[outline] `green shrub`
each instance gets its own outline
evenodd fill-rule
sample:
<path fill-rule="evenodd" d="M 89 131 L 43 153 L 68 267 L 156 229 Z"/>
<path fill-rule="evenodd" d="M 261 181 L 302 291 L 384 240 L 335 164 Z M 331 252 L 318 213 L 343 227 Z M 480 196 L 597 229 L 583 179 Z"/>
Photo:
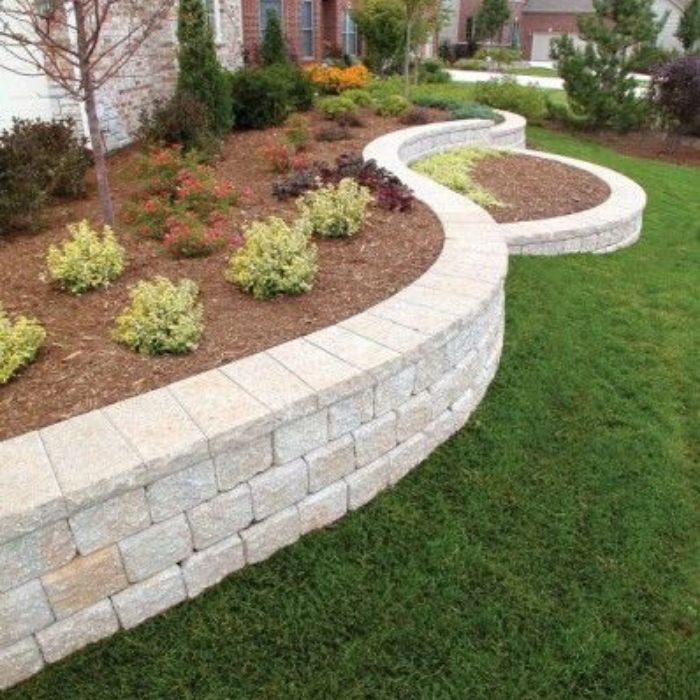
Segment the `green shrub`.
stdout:
<path fill-rule="evenodd" d="M 461 104 L 459 100 L 452 99 L 444 97 L 429 95 L 415 95 L 411 100 L 416 106 L 432 108 L 436 109 L 449 110 L 457 107 Z"/>
<path fill-rule="evenodd" d="M 268 68 L 258 68 L 254 67 L 241 69 L 232 74 L 231 80 L 234 120 L 237 127 L 246 128 L 261 129 L 276 125 L 282 124 L 294 109 L 283 73 L 275 67 Z"/>
<path fill-rule="evenodd" d="M 326 118 L 338 121 L 340 121 L 349 116 L 356 113 L 357 109 L 355 102 L 344 96 L 328 96 L 318 100 L 317 105 L 318 109 Z"/>
<path fill-rule="evenodd" d="M 361 229 L 368 204 L 372 201 L 372 196 L 367 188 L 360 186 L 353 178 L 343 178 L 337 186 L 331 185 L 323 187 L 308 194 L 298 202 L 298 207 L 301 217 L 309 222 L 312 232 L 325 237 L 349 237 L 355 234 Z"/>
<path fill-rule="evenodd" d="M 51 279 L 61 288 L 75 294 L 80 294 L 99 287 L 106 287 L 121 275 L 124 269 L 124 252 L 110 227 L 105 227 L 101 236 L 89 226 L 88 221 L 84 220 L 77 224 L 67 226 L 72 238 L 59 247 L 51 245 L 47 255 L 47 265 Z"/>
<path fill-rule="evenodd" d="M 505 119 L 502 115 L 491 108 L 487 106 L 476 103 L 464 103 L 456 105 L 450 109 L 450 119 L 454 120 L 471 119 L 487 119 L 492 121 L 497 124 L 502 123 Z"/>
<path fill-rule="evenodd" d="M 0 304 L 0 385 L 5 384 L 23 367 L 33 362 L 46 337 L 45 329 L 34 319 L 30 319 L 20 315 L 12 322 Z"/>
<path fill-rule="evenodd" d="M 401 95 L 396 94 L 384 97 L 378 100 L 375 110 L 377 114 L 387 117 L 398 117 L 407 113 L 411 108 L 411 104 L 408 99 Z"/>
<path fill-rule="evenodd" d="M 311 135 L 308 120 L 297 113 L 291 117 L 287 123 L 287 128 L 285 134 L 286 140 L 295 152 L 304 151 L 307 147 L 311 139 Z"/>
<path fill-rule="evenodd" d="M 451 76 L 444 68 L 443 64 L 439 60 L 431 59 L 426 59 L 419 65 L 419 82 L 430 84 L 439 84 L 451 82 Z"/>
<path fill-rule="evenodd" d="M 252 223 L 245 232 L 245 243 L 231 258 L 226 276 L 228 280 L 260 299 L 267 299 L 280 294 L 297 294 L 307 292 L 312 288 L 317 272 L 317 251 L 309 239 L 310 234 L 309 223 L 300 220 L 291 226 L 278 217 L 271 217 L 265 220 Z"/>
<path fill-rule="evenodd" d="M 313 107 L 315 95 L 315 89 L 313 84 L 305 72 L 297 66 L 290 63 L 285 65 L 280 64 L 271 66 L 264 69 L 266 72 L 275 77 L 281 89 L 285 91 L 290 107 L 292 111 L 308 111 Z"/>
<path fill-rule="evenodd" d="M 547 105 L 546 92 L 538 87 L 530 85 L 525 86 L 518 84 L 514 79 L 504 79 L 478 83 L 474 84 L 474 97 L 476 101 L 494 108 L 514 112 L 524 117 L 532 124 L 541 124 L 547 114 Z"/>
<path fill-rule="evenodd" d="M 374 101 L 372 95 L 368 90 L 355 88 L 344 91 L 343 97 L 350 99 L 353 103 L 359 107 L 371 107 Z"/>
<path fill-rule="evenodd" d="M 196 283 L 191 280 L 183 279 L 176 284 L 164 277 L 160 276 L 148 281 L 140 281 L 130 292 L 131 304 L 117 317 L 112 335 L 114 340 L 141 354 L 154 355 L 167 353 L 178 354 L 188 353 L 196 349 L 204 329 L 202 305 L 196 302 L 199 291 Z"/>
<path fill-rule="evenodd" d="M 290 59 L 283 34 L 280 20 L 277 12 L 267 10 L 266 25 L 260 49 L 260 62 L 267 66 L 288 63 Z"/>

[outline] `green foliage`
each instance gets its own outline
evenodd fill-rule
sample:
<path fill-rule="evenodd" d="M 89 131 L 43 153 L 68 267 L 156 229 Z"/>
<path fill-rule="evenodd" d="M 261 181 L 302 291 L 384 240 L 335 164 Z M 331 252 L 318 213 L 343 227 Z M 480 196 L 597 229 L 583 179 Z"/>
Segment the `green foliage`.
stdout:
<path fill-rule="evenodd" d="M 412 169 L 432 179 L 450 189 L 465 195 L 477 204 L 485 208 L 500 208 L 506 206 L 490 192 L 476 183 L 472 177 L 472 172 L 476 164 L 486 158 L 504 156 L 504 151 L 479 147 L 460 147 L 441 153 L 434 154 L 421 159 L 411 164 Z"/>
<path fill-rule="evenodd" d="M 311 139 L 311 134 L 308 120 L 299 114 L 294 114 L 288 121 L 286 125 L 285 137 L 287 141 L 292 148 L 296 152 L 304 151 L 308 146 Z"/>
<path fill-rule="evenodd" d="M 404 13 L 400 3 L 396 0 L 363 0 L 354 7 L 352 15 L 357 25 L 358 31 L 362 35 L 365 48 L 365 62 L 372 71 L 380 75 L 384 75 L 398 69 L 405 43 Z"/>
<path fill-rule="evenodd" d="M 433 108 L 433 109 L 448 110 L 457 108 L 462 104 L 459 100 L 432 94 L 425 94 L 423 95 L 413 95 L 411 101 L 417 106 Z"/>
<path fill-rule="evenodd" d="M 293 110 L 283 75 L 272 68 L 264 68 L 250 67 L 241 69 L 232 74 L 231 82 L 235 122 L 238 127 L 247 128 L 261 129 L 271 126 L 282 124 Z"/>
<path fill-rule="evenodd" d="M 479 39 L 488 39 L 497 35 L 511 16 L 510 4 L 508 0 L 484 0 L 476 16 L 476 31 Z"/>
<path fill-rule="evenodd" d="M 46 337 L 46 332 L 37 320 L 21 316 L 12 321 L 0 303 L 0 385 L 6 384 L 20 369 L 33 362 Z"/>
<path fill-rule="evenodd" d="M 179 7 L 177 35 L 179 44 L 178 54 L 179 70 L 176 91 L 190 95 L 208 108 L 211 127 L 220 136 L 230 130 L 233 124 L 232 119 L 231 96 L 228 76 L 219 63 L 216 52 L 212 30 L 207 19 L 204 2 L 200 0 L 180 0 Z"/>
<path fill-rule="evenodd" d="M 631 73 L 634 66 L 635 52 L 641 46 L 654 45 L 662 25 L 652 10 L 652 0 L 595 0 L 595 14 L 579 17 L 579 29 L 581 36 L 587 43 L 584 49 L 577 48 L 569 35 L 553 42 L 553 57 L 557 62 L 573 113 L 583 118 L 589 126 L 596 128 L 609 127 L 623 131 L 641 128 L 648 118 L 648 102 L 636 93 L 636 82 Z"/>
<path fill-rule="evenodd" d="M 326 118 L 339 121 L 357 112 L 357 107 L 355 101 L 343 95 L 341 96 L 329 96 L 319 99 L 317 103 L 317 108 Z"/>
<path fill-rule="evenodd" d="M 277 12 L 271 11 L 267 11 L 267 22 L 260 50 L 260 60 L 262 65 L 268 66 L 289 63 L 289 56 L 282 30 L 281 23 Z"/>
<path fill-rule="evenodd" d="M 447 83 L 451 81 L 451 76 L 444 68 L 443 64 L 439 61 L 434 59 L 426 59 L 419 64 L 419 82 L 430 84 Z"/>
<path fill-rule="evenodd" d="M 544 120 L 547 114 L 547 107 L 546 92 L 538 87 L 530 85 L 521 85 L 509 78 L 478 83 L 474 85 L 474 99 L 478 102 L 493 108 L 514 112 L 523 116 L 532 124 L 539 124 Z"/>
<path fill-rule="evenodd" d="M 685 51 L 690 52 L 698 48 L 698 43 L 700 43 L 700 0 L 692 0 L 685 9 L 680 21 L 676 36 L 681 42 Z"/>
<path fill-rule="evenodd" d="M 130 291 L 131 304 L 117 317 L 112 339 L 143 355 L 176 354 L 188 353 L 196 349 L 204 329 L 203 318 L 203 308 L 197 301 L 199 291 L 195 282 L 187 279 L 181 280 L 176 284 L 161 275 L 151 280 L 138 282 Z"/>
<path fill-rule="evenodd" d="M 300 216 L 309 223 L 312 232 L 323 237 L 349 237 L 355 235 L 361 229 L 365 216 L 367 207 L 373 198 L 368 188 L 361 186 L 352 178 L 344 178 L 336 185 L 328 185 L 311 192 L 297 202 Z"/>
<path fill-rule="evenodd" d="M 290 226 L 278 217 L 271 217 L 263 221 L 254 222 L 246 229 L 244 245 L 231 257 L 226 276 L 228 280 L 259 299 L 268 299 L 281 294 L 298 294 L 306 292 L 312 288 L 318 269 L 316 247 L 308 240 L 311 234 L 309 223 L 301 220 Z"/>
<path fill-rule="evenodd" d="M 374 101 L 372 95 L 368 90 L 356 88 L 352 88 L 343 92 L 342 96 L 345 98 L 350 99 L 353 103 L 359 107 L 369 107 L 373 105 Z"/>
<path fill-rule="evenodd" d="M 475 103 L 461 103 L 451 107 L 449 115 L 451 120 L 474 119 L 485 119 L 493 121 L 496 125 L 502 123 L 505 119 L 502 115 L 486 105 Z"/>
<path fill-rule="evenodd" d="M 396 94 L 380 98 L 376 104 L 375 110 L 377 114 L 386 117 L 399 117 L 404 115 L 410 111 L 411 107 L 411 103 L 405 96 Z"/>
<path fill-rule="evenodd" d="M 271 66 L 265 69 L 270 75 L 274 76 L 281 90 L 285 93 L 291 109 L 298 111 L 308 111 L 313 107 L 315 95 L 314 86 L 304 71 L 294 64 L 279 64 Z"/>
<path fill-rule="evenodd" d="M 68 225 L 68 230 L 71 236 L 61 247 L 50 246 L 47 256 L 47 266 L 51 279 L 61 288 L 74 294 L 80 294 L 101 287 L 107 287 L 124 272 L 124 252 L 111 228 L 105 225 L 101 235 L 91 228 L 87 219 L 75 224 Z"/>

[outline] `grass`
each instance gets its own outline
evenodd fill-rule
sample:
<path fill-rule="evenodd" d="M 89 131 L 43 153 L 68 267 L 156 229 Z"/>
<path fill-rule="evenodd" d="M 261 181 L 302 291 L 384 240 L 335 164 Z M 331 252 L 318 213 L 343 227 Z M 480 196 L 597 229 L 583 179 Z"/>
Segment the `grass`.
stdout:
<path fill-rule="evenodd" d="M 107 698 L 413 698 L 526 699 L 611 698 L 645 700 L 697 698 L 700 685 L 699 601 L 700 585 L 700 423 L 700 294 L 700 170 L 625 157 L 598 145 L 536 128 L 530 135 L 534 145 L 614 167 L 639 181 L 651 196 L 642 240 L 635 247 L 607 256 L 513 259 L 508 280 L 506 344 L 500 372 L 471 423 L 401 484 L 331 530 L 312 535 L 262 565 L 244 571 L 202 597 L 55 666 L 6 695 L 8 699 Z"/>

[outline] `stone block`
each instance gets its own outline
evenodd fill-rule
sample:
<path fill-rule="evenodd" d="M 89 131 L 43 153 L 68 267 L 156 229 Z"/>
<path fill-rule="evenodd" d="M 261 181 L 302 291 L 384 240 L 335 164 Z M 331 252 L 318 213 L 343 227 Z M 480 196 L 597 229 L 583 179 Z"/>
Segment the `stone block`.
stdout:
<path fill-rule="evenodd" d="M 427 337 L 423 334 L 413 329 L 384 318 L 367 313 L 362 313 L 343 321 L 338 325 L 372 340 L 403 354 L 414 352 L 426 341 Z"/>
<path fill-rule="evenodd" d="M 44 657 L 48 663 L 53 663 L 91 644 L 115 634 L 119 629 L 119 624 L 111 603 L 108 599 L 99 602 L 69 617 L 59 621 L 38 633 L 36 637 Z"/>
<path fill-rule="evenodd" d="M 394 375 L 378 383 L 375 392 L 375 415 L 380 416 L 396 408 L 408 400 L 413 393 L 416 376 L 416 365 L 411 365 Z"/>
<path fill-rule="evenodd" d="M 301 534 L 328 526 L 339 519 L 347 512 L 348 502 L 348 488 L 346 482 L 342 481 L 313 494 L 302 501 L 299 505 L 299 511 L 301 530 Z"/>
<path fill-rule="evenodd" d="M 85 555 L 107 546 L 144 529 L 150 525 L 151 519 L 144 489 L 140 488 L 116 497 L 87 509 L 75 513 L 69 520 L 80 553 Z"/>
<path fill-rule="evenodd" d="M 259 521 L 300 501 L 308 493 L 308 477 L 306 464 L 303 460 L 299 459 L 291 463 L 269 469 L 253 478 L 250 483 L 253 505 L 254 518 Z"/>
<path fill-rule="evenodd" d="M 389 485 L 389 480 L 391 464 L 388 456 L 383 456 L 370 464 L 354 472 L 345 479 L 348 485 L 348 510 L 356 510 L 370 501 Z"/>
<path fill-rule="evenodd" d="M 34 639 L 30 637 L 11 646 L 0 649 L 0 691 L 17 684 L 33 675 L 42 669 L 44 662 L 40 651 Z"/>
<path fill-rule="evenodd" d="M 147 494 L 152 518 L 154 522 L 160 522 L 214 497 L 218 491 L 216 482 L 214 464 L 210 459 L 195 466 L 190 467 L 170 475 L 150 485 L 147 489 Z"/>
<path fill-rule="evenodd" d="M 422 430 L 431 420 L 433 413 L 431 397 L 428 391 L 423 391 L 396 408 L 397 422 L 397 438 L 398 442 L 403 442 Z"/>
<path fill-rule="evenodd" d="M 128 584 L 117 546 L 114 545 L 85 556 L 78 556 L 66 566 L 45 575 L 42 580 L 43 585 L 57 619 L 68 617 L 125 588 Z"/>
<path fill-rule="evenodd" d="M 446 411 L 467 389 L 467 374 L 462 370 L 457 368 L 450 371 L 443 376 L 430 387 L 430 393 L 432 405 L 433 415 L 436 418 Z"/>
<path fill-rule="evenodd" d="M 239 536 L 232 536 L 202 551 L 195 553 L 182 564 L 182 571 L 188 595 L 191 599 L 206 589 L 218 583 L 230 574 L 242 568 L 245 564 L 243 544 Z"/>
<path fill-rule="evenodd" d="M 184 515 L 178 515 L 171 519 L 152 526 L 145 530 L 120 541 L 119 547 L 129 581 L 134 582 L 141 581 L 170 566 L 187 558 L 192 553 L 192 542 L 190 530 Z"/>
<path fill-rule="evenodd" d="M 250 479 L 256 474 L 266 469 L 272 465 L 273 458 L 272 451 L 272 435 L 266 435 L 243 446 L 232 448 L 214 458 L 219 489 L 224 490 L 229 490 Z"/>
<path fill-rule="evenodd" d="M 180 568 L 176 565 L 171 567 L 144 581 L 133 585 L 113 597 L 113 604 L 120 622 L 125 629 L 129 629 L 185 600 L 186 596 L 186 591 Z"/>
<path fill-rule="evenodd" d="M 203 550 L 223 539 L 235 534 L 250 524 L 253 519 L 252 501 L 249 484 L 243 484 L 232 490 L 221 494 L 189 511 L 187 516 L 193 536 L 194 547 L 198 550 Z"/>
<path fill-rule="evenodd" d="M 451 367 L 446 349 L 444 346 L 427 354 L 419 361 L 417 365 L 415 389 L 417 393 L 423 391 L 441 378 Z"/>
<path fill-rule="evenodd" d="M 0 648 L 10 645 L 49 625 L 53 621 L 54 617 L 41 584 L 38 580 L 33 580 L 17 588 L 0 595 Z"/>
<path fill-rule="evenodd" d="M 274 448 L 274 459 L 276 464 L 283 464 L 293 460 L 325 444 L 328 440 L 328 413 L 326 409 L 293 421 L 283 425 L 275 431 L 273 440 Z"/>
<path fill-rule="evenodd" d="M 396 414 L 388 413 L 362 426 L 354 432 L 356 457 L 358 466 L 362 467 L 376 460 L 391 450 L 396 444 Z"/>
<path fill-rule="evenodd" d="M 394 485 L 403 478 L 428 457 L 431 451 L 432 446 L 428 438 L 422 433 L 418 433 L 399 445 L 389 453 L 390 465 L 389 481 L 390 485 Z"/>
<path fill-rule="evenodd" d="M 305 460 L 308 466 L 309 480 L 309 488 L 310 492 L 316 492 L 338 481 L 355 469 L 355 451 L 353 438 L 349 435 L 345 436 L 318 449 L 306 455 Z"/>
<path fill-rule="evenodd" d="M 340 401 L 328 407 L 328 423 L 329 439 L 333 440 L 354 430 L 362 424 L 371 420 L 374 415 L 374 397 L 372 389 L 368 389 Z"/>
<path fill-rule="evenodd" d="M 297 507 L 293 506 L 258 523 L 245 530 L 241 534 L 245 550 L 247 563 L 255 563 L 265 560 L 280 549 L 297 541 L 300 536 L 300 521 Z"/>

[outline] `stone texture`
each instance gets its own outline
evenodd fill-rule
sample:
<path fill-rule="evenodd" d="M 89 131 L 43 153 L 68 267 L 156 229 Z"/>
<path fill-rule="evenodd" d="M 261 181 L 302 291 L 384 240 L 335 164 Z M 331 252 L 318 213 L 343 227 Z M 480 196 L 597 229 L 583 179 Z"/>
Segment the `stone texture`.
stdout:
<path fill-rule="evenodd" d="M 432 410 L 431 397 L 428 391 L 423 391 L 400 406 L 396 408 L 397 422 L 397 438 L 398 442 L 402 442 L 408 439 L 423 429 L 432 420 Z"/>
<path fill-rule="evenodd" d="M 80 554 L 88 554 L 144 529 L 150 525 L 151 519 L 144 489 L 140 488 L 116 497 L 87 509 L 75 513 L 69 520 Z"/>
<path fill-rule="evenodd" d="M 98 603 L 54 624 L 38 633 L 36 637 L 45 659 L 49 663 L 55 662 L 91 644 L 115 634 L 119 629 L 119 624 L 110 600 L 103 600 Z"/>
<path fill-rule="evenodd" d="M 393 412 L 382 416 L 362 426 L 354 432 L 356 457 L 358 466 L 364 466 L 377 459 L 391 450 L 396 444 L 396 416 Z"/>
<path fill-rule="evenodd" d="M 308 483 L 307 464 L 300 459 L 285 465 L 272 468 L 253 478 L 250 483 L 253 505 L 254 518 L 259 521 L 300 501 L 308 493 Z"/>
<path fill-rule="evenodd" d="M 189 511 L 187 515 L 192 532 L 195 549 L 202 550 L 248 526 L 253 520 L 252 502 L 249 485 L 244 484 L 228 492 L 221 494 Z"/>
<path fill-rule="evenodd" d="M 416 373 L 416 367 L 412 365 L 385 380 L 378 383 L 375 392 L 375 415 L 380 416 L 396 408 L 406 402 L 412 394 L 414 388 Z"/>
<path fill-rule="evenodd" d="M 433 413 L 433 417 L 437 417 L 449 408 L 467 389 L 467 376 L 465 372 L 459 369 L 453 369 L 443 376 L 430 387 L 430 391 Z"/>
<path fill-rule="evenodd" d="M 341 322 L 339 325 L 367 338 L 375 341 L 405 355 L 407 353 L 415 351 L 427 340 L 427 336 L 415 330 L 369 313 L 362 313 Z"/>
<path fill-rule="evenodd" d="M 173 566 L 148 579 L 132 586 L 113 597 L 113 604 L 120 622 L 125 629 L 129 629 L 183 601 L 187 597 L 180 567 Z"/>
<path fill-rule="evenodd" d="M 305 460 L 308 466 L 309 480 L 309 488 L 310 492 L 316 492 L 338 481 L 355 469 L 355 454 L 354 441 L 350 435 L 345 436 L 318 449 L 306 455 Z"/>
<path fill-rule="evenodd" d="M 388 456 L 390 461 L 389 480 L 390 485 L 394 485 L 403 478 L 411 471 L 429 456 L 432 445 L 424 433 L 417 433 L 390 452 Z"/>
<path fill-rule="evenodd" d="M 66 511 L 64 500 L 52 468 L 37 432 L 33 432 L 8 440 L 0 441 L 0 543 L 13 539 L 33 530 L 45 523 L 65 517 Z"/>
<path fill-rule="evenodd" d="M 64 520 L 6 543 L 0 546 L 0 592 L 6 591 L 15 587 L 50 570 L 60 567 L 72 559 L 76 551 L 75 544 L 67 522 Z"/>
<path fill-rule="evenodd" d="M 265 560 L 280 549 L 297 541 L 300 535 L 300 521 L 297 507 L 291 507 L 245 530 L 241 534 L 245 549 L 246 561 L 251 564 Z"/>
<path fill-rule="evenodd" d="M 446 348 L 444 346 L 431 352 L 418 362 L 417 367 L 415 388 L 416 392 L 420 392 L 432 385 L 442 377 L 451 367 Z"/>
<path fill-rule="evenodd" d="M 33 580 L 17 588 L 0 595 L 0 648 L 10 645 L 49 625 L 54 618 L 43 589 L 38 580 Z"/>
<path fill-rule="evenodd" d="M 351 432 L 364 423 L 372 419 L 374 415 L 374 397 L 372 389 L 367 389 L 328 407 L 328 438 L 332 440 Z"/>
<path fill-rule="evenodd" d="M 256 474 L 266 469 L 272 465 L 273 458 L 272 451 L 272 435 L 267 435 L 253 441 L 246 445 L 234 448 L 216 456 L 214 460 L 219 490 L 229 490 L 242 483 L 249 480 Z"/>
<path fill-rule="evenodd" d="M 218 583 L 230 574 L 242 568 L 245 564 L 243 544 L 239 536 L 234 536 L 221 541 L 205 550 L 194 554 L 182 564 L 182 571 L 188 595 L 192 598 L 198 595 L 204 590 Z"/>
<path fill-rule="evenodd" d="M 389 485 L 390 466 L 390 460 L 388 456 L 384 456 L 345 478 L 348 486 L 348 510 L 356 510 L 370 501 Z"/>
<path fill-rule="evenodd" d="M 328 412 L 323 410 L 288 423 L 275 430 L 273 442 L 274 446 L 274 459 L 276 464 L 283 464 L 293 460 L 325 444 L 328 439 Z"/>
<path fill-rule="evenodd" d="M 188 557 L 192 551 L 192 542 L 190 530 L 184 515 L 178 515 L 171 519 L 152 526 L 146 530 L 123 540 L 118 544 L 129 581 L 134 582 L 141 581 L 166 568 Z"/>
<path fill-rule="evenodd" d="M 160 522 L 216 496 L 217 488 L 214 465 L 210 459 L 202 463 L 170 475 L 150 485 L 146 490 L 152 518 L 154 522 Z"/>
<path fill-rule="evenodd" d="M 301 534 L 328 526 L 339 519 L 347 512 L 348 504 L 348 487 L 344 481 L 340 481 L 304 499 L 299 505 L 299 511 L 301 530 Z"/>
<path fill-rule="evenodd" d="M 42 582 L 57 619 L 68 617 L 125 588 L 128 584 L 117 546 L 113 545 L 88 555 L 77 557 L 67 565 L 44 576 Z"/>
<path fill-rule="evenodd" d="M 0 690 L 8 688 L 28 678 L 43 668 L 44 662 L 37 644 L 33 638 L 28 638 L 11 646 L 0 650 Z"/>

